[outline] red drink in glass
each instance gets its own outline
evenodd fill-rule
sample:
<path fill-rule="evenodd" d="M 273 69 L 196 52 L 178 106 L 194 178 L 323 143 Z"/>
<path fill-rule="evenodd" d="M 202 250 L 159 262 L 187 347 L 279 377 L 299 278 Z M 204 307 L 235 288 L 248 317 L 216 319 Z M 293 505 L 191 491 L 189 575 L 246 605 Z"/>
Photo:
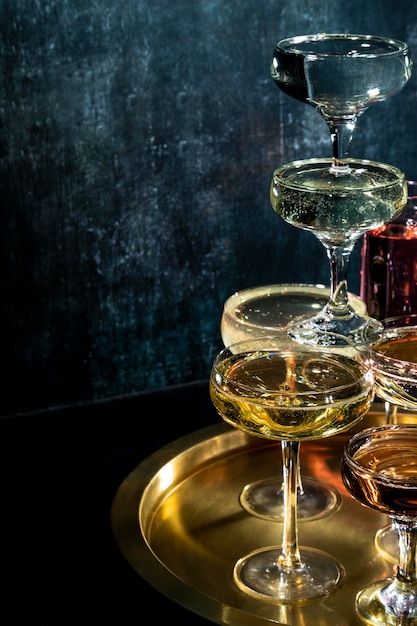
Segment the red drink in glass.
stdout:
<path fill-rule="evenodd" d="M 394 220 L 379 228 L 364 234 L 362 242 L 361 255 L 360 286 L 360 296 L 366 303 L 369 315 L 380 320 L 396 316 L 413 313 L 417 313 L 417 182 L 408 180 L 408 203 L 400 215 Z"/>

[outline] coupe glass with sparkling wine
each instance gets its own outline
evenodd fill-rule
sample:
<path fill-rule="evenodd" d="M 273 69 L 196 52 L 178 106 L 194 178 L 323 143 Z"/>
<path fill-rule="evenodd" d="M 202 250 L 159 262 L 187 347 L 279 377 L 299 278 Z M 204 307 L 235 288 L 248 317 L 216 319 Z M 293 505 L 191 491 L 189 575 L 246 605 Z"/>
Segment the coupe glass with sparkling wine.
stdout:
<path fill-rule="evenodd" d="M 375 339 L 382 330 L 381 324 L 372 317 L 355 314 L 348 302 L 347 274 L 349 258 L 356 241 L 366 232 L 382 225 L 400 213 L 406 203 L 407 193 L 405 177 L 396 168 L 380 163 L 348 158 L 349 147 L 358 118 L 368 107 L 377 102 L 385 100 L 400 91 L 411 75 L 412 63 L 408 45 L 395 40 L 367 35 L 337 34 L 315 34 L 282 40 L 276 46 L 271 67 L 271 75 L 277 86 L 285 93 L 316 108 L 328 123 L 333 149 L 333 158 L 302 160 L 289 163 L 274 172 L 270 195 L 272 206 L 281 217 L 294 226 L 313 232 L 325 247 L 330 263 L 330 296 L 328 302 L 319 314 L 309 318 L 294 320 L 288 329 L 293 338 L 300 342 L 327 345 L 342 345 L 348 343 L 367 343 Z"/>
<path fill-rule="evenodd" d="M 331 169 L 332 159 L 309 159 L 289 163 L 274 171 L 271 185 L 270 198 L 273 209 L 286 221 L 292 225 L 312 232 L 325 247 L 330 263 L 330 298 L 322 310 L 313 316 L 296 318 L 288 326 L 288 331 L 296 341 L 324 345 L 342 345 L 368 343 L 376 339 L 382 330 L 382 323 L 366 314 L 357 313 L 349 303 L 347 277 L 350 254 L 356 242 L 365 232 L 385 223 L 402 210 L 407 200 L 407 186 L 404 174 L 394 167 L 386 164 L 365 160 L 349 159 L 349 171 L 337 176 Z"/>
<path fill-rule="evenodd" d="M 273 333 L 276 338 L 276 348 L 288 342 L 287 325 L 295 316 L 316 312 L 322 309 L 329 297 L 329 289 L 322 285 L 296 284 L 272 284 L 243 289 L 234 293 L 225 301 L 221 321 L 221 335 L 225 347 L 236 342 L 263 336 L 267 333 Z M 341 503 L 340 495 L 333 485 L 309 475 L 302 475 L 299 464 L 297 512 L 299 520 L 314 520 L 325 516 L 337 510 Z M 282 520 L 284 508 L 284 490 L 282 481 L 275 475 L 244 485 L 240 495 L 240 502 L 244 509 L 258 517 L 269 520 Z M 356 294 L 349 294 L 349 300 L 355 310 L 363 313 L 367 312 L 365 304 Z"/>
<path fill-rule="evenodd" d="M 417 577 L 416 558 L 417 536 L 417 425 L 396 424 L 366 429 L 354 435 L 345 446 L 341 469 L 343 482 L 350 493 L 359 503 L 389 515 L 397 530 L 399 538 L 399 563 L 395 578 L 372 582 L 356 595 L 356 610 L 360 618 L 367 624 L 377 626 L 415 626 L 417 622 Z"/>
<path fill-rule="evenodd" d="M 366 348 L 315 347 L 288 340 L 287 346 L 274 347 L 276 337 L 262 337 L 233 344 L 219 353 L 214 361 L 210 377 L 210 395 L 215 408 L 224 421 L 251 435 L 281 441 L 285 496 L 282 545 L 262 547 L 238 559 L 234 567 L 234 580 L 238 587 L 252 597 L 278 604 L 304 604 L 330 595 L 342 582 L 344 575 L 343 566 L 329 554 L 309 547 L 299 547 L 297 519 L 297 484 L 299 449 L 300 441 L 327 437 L 350 428 L 362 418 L 371 406 L 374 395 L 372 369 Z"/>

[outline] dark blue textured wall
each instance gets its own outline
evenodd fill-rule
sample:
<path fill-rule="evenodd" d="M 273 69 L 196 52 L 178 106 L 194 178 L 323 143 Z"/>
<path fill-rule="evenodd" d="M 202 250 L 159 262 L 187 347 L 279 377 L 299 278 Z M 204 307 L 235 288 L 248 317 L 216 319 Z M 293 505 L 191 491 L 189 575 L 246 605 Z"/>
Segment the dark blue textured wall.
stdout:
<path fill-rule="evenodd" d="M 275 42 L 286 36 L 311 32 L 369 32 L 407 40 L 417 59 L 417 3 L 377 0 L 365 3 L 354 0 L 175 0 L 43 0 L 0 0 L 0 125 L 2 298 L 2 356 L 6 373 L 1 386 L 1 414 L 7 414 L 83 402 L 207 378 L 214 352 L 220 347 L 219 324 L 223 301 L 237 289 L 274 282 L 329 282 L 325 251 L 312 235 L 287 226 L 273 212 L 269 203 L 269 185 L 273 169 L 293 159 L 330 155 L 328 129 L 315 111 L 282 95 L 269 78 L 269 66 Z M 352 146 L 352 156 L 388 162 L 403 169 L 409 179 L 417 177 L 417 72 L 399 95 L 367 112 L 360 121 Z M 351 290 L 358 291 L 358 249 L 351 262 Z"/>

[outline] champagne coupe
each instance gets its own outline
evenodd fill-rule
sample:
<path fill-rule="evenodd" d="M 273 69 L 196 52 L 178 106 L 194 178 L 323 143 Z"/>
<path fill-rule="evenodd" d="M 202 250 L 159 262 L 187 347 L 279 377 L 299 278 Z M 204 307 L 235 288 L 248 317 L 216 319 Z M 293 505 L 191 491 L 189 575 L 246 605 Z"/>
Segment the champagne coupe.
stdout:
<path fill-rule="evenodd" d="M 384 330 L 379 340 L 372 345 L 372 355 L 375 383 L 375 392 L 378 397 L 385 402 L 386 412 L 386 420 L 388 424 L 395 424 L 397 420 L 397 407 L 417 414 L 417 314 L 399 316 L 383 320 Z M 391 524 L 382 528 L 376 533 L 375 544 L 379 553 L 386 559 L 394 564 L 398 563 L 398 535 L 395 527 Z"/>
<path fill-rule="evenodd" d="M 372 369 L 368 351 L 365 346 L 361 348 L 317 347 L 290 341 L 284 346 L 275 347 L 276 337 L 271 336 L 242 341 L 223 349 L 215 358 L 210 377 L 210 396 L 214 406 L 224 421 L 251 435 L 281 441 L 285 495 L 282 546 L 262 547 L 238 559 L 233 570 L 235 584 L 251 597 L 275 604 L 303 604 L 331 595 L 344 580 L 344 568 L 335 558 L 323 551 L 307 547 L 299 547 L 297 516 L 297 485 L 299 446 L 301 440 L 324 438 L 348 429 L 359 421 L 369 409 L 374 397 Z"/>
<path fill-rule="evenodd" d="M 221 336 L 225 346 L 241 341 L 262 336 L 266 333 L 274 333 L 277 347 L 288 342 L 287 325 L 296 315 L 312 314 L 323 308 L 329 298 L 329 289 L 323 285 L 299 284 L 290 284 L 265 285 L 243 289 L 234 293 L 225 301 L 221 321 Z M 297 512 L 299 520 L 311 520 L 323 517 L 338 509 L 341 503 L 340 495 L 332 485 L 311 476 L 302 476 L 299 463 L 298 468 Z M 244 485 L 240 497 L 240 502 L 245 510 L 261 518 L 269 520 L 282 520 L 284 507 L 284 490 L 282 481 L 276 475 Z M 366 305 L 357 295 L 348 293 L 349 300 L 355 310 L 362 313 L 366 312 Z"/>
<path fill-rule="evenodd" d="M 370 105 L 385 100 L 399 92 L 410 78 L 412 69 L 412 61 L 408 45 L 398 40 L 371 35 L 349 34 L 314 34 L 298 36 L 281 40 L 276 45 L 271 66 L 271 75 L 276 85 L 286 94 L 298 100 L 312 105 L 323 117 L 329 127 L 333 153 L 333 158 L 329 166 L 340 174 L 349 170 L 348 154 L 351 141 L 358 119 Z"/>
<path fill-rule="evenodd" d="M 287 222 L 296 227 L 312 232 L 324 246 L 330 263 L 330 298 L 321 311 L 311 317 L 300 316 L 288 324 L 288 332 L 296 341 L 320 345 L 334 345 L 365 344 L 375 341 L 383 330 L 382 323 L 366 314 L 357 314 L 348 301 L 348 267 L 350 255 L 356 242 L 365 232 L 379 227 L 400 213 L 407 201 L 407 184 L 403 173 L 392 165 L 366 160 L 348 159 L 349 170 L 340 175 L 331 168 L 332 160 L 313 158 L 285 164 L 274 172 L 270 189 L 270 198 L 273 209 Z"/>
<path fill-rule="evenodd" d="M 417 622 L 417 575 L 416 558 L 417 536 L 417 425 L 398 424 L 368 428 L 351 437 L 345 447 L 341 470 L 343 482 L 353 498 L 363 505 L 389 515 L 398 532 L 399 540 L 399 562 L 395 577 L 373 582 L 357 593 L 355 608 L 360 618 L 367 624 L 377 626 L 415 626 Z"/>

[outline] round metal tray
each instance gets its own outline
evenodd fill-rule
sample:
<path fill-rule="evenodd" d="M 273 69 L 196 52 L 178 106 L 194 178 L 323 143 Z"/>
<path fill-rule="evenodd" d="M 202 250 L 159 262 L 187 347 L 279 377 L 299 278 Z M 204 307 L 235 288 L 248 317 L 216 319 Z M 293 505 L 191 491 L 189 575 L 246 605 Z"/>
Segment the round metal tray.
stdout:
<path fill-rule="evenodd" d="M 392 575 L 394 567 L 375 552 L 374 540 L 376 531 L 389 522 L 387 517 L 360 505 L 349 496 L 340 479 L 340 461 L 344 444 L 353 431 L 321 440 L 304 442 L 301 446 L 301 471 L 334 485 L 341 495 L 341 508 L 323 519 L 299 521 L 299 543 L 329 552 L 344 564 L 346 576 L 342 587 L 324 601 L 302 607 L 273 605 L 246 596 L 233 582 L 232 573 L 234 562 L 242 555 L 261 546 L 280 544 L 283 524 L 258 518 L 244 511 L 239 502 L 240 491 L 246 483 L 281 474 L 280 444 L 250 436 L 221 423 L 195 432 L 160 449 L 135 468 L 118 489 L 112 505 L 112 529 L 121 552 L 137 573 L 163 594 L 195 613 L 217 624 L 236 626 L 270 624 L 314 626 L 351 626 L 362 624 L 355 614 L 354 604 L 356 592 L 371 581 Z M 374 408 L 354 430 L 385 421 L 380 408 Z M 408 414 L 399 414 L 399 420 L 413 421 L 417 418 Z"/>

